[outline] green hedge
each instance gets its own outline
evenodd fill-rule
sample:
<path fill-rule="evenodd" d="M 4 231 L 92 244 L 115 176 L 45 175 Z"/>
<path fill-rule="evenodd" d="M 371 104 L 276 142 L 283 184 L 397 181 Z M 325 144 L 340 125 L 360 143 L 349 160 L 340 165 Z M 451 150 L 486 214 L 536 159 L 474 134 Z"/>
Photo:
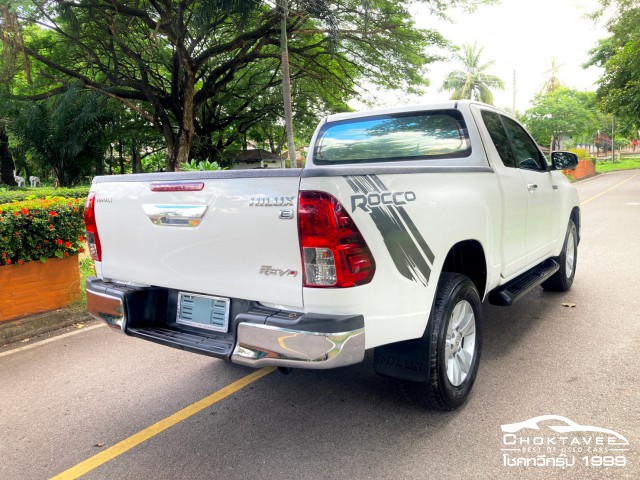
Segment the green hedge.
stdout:
<path fill-rule="evenodd" d="M 44 262 L 49 258 L 61 258 L 76 254 L 83 251 L 85 229 L 83 217 L 83 199 L 73 198 L 54 197 L 43 199 L 32 199 L 19 202 L 0 204 L 0 265 L 21 265 L 27 262 L 37 260 Z"/>
<path fill-rule="evenodd" d="M 36 198 L 58 197 L 77 198 L 85 199 L 87 196 L 89 191 L 89 187 L 66 188 L 42 187 L 40 188 L 24 188 L 8 187 L 0 187 L 0 205 L 16 201 L 21 201 Z"/>

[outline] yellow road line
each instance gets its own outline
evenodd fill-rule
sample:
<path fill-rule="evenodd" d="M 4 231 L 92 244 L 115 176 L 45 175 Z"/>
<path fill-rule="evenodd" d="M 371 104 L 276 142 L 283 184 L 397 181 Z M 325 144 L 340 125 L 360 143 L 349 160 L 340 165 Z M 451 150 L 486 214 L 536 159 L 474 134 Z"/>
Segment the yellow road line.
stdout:
<path fill-rule="evenodd" d="M 580 205 L 584 205 L 598 198 L 615 189 L 628 182 L 639 175 L 640 175 L 640 173 L 637 173 L 632 176 L 617 184 L 598 194 L 580 203 L 582 204 Z"/>
<path fill-rule="evenodd" d="M 53 480 L 65 480 L 76 479 L 124 453 L 138 445 L 220 401 L 274 371 L 276 367 L 265 367 L 250 374 L 193 404 L 150 426 L 71 468 L 50 479 Z"/>

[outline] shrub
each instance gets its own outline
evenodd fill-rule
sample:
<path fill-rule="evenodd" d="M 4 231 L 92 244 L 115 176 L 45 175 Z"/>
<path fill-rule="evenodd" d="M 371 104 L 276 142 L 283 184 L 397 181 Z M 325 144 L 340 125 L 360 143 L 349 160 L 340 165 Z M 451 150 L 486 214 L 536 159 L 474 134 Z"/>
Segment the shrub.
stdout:
<path fill-rule="evenodd" d="M 582 148 L 571 148 L 569 151 L 576 154 L 580 160 L 589 160 L 590 158 L 589 152 L 586 149 Z"/>
<path fill-rule="evenodd" d="M 39 260 L 43 262 L 50 258 L 61 258 L 71 256 L 83 251 L 84 234 L 83 209 L 83 200 L 74 198 L 52 197 L 44 199 L 32 199 L 19 202 L 0 204 L 0 265 L 20 265 L 30 261 Z"/>
<path fill-rule="evenodd" d="M 27 200 L 35 198 L 43 198 L 59 196 L 59 197 L 78 198 L 86 198 L 89 191 L 89 187 L 66 188 L 57 188 L 50 187 L 32 188 L 0 187 L 0 204 L 11 203 L 9 202 Z"/>

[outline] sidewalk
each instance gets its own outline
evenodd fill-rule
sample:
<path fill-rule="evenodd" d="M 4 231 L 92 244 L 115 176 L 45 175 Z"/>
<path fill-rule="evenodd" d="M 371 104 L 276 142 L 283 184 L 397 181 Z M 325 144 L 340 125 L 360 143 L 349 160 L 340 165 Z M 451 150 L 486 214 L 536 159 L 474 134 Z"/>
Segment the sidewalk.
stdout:
<path fill-rule="evenodd" d="M 18 319 L 0 323 L 0 347 L 13 343 L 21 341 L 45 334 L 53 331 L 79 323 L 88 321 L 92 319 L 81 306 L 72 306 L 67 308 L 24 317 Z"/>

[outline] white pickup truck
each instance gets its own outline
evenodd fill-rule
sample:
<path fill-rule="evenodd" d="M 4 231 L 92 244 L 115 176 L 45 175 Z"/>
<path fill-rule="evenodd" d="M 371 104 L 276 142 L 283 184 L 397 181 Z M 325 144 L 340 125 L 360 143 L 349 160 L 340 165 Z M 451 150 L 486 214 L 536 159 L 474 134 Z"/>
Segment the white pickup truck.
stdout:
<path fill-rule="evenodd" d="M 97 276 L 87 280 L 87 311 L 129 335 L 253 367 L 269 366 L 326 369 L 362 362 L 367 349 L 374 349 L 373 361 L 376 372 L 400 380 L 408 396 L 424 406 L 451 411 L 465 401 L 477 375 L 482 343 L 482 300 L 507 306 L 538 285 L 548 290 L 569 290 L 575 274 L 580 228 L 579 202 L 576 191 L 559 170 L 575 168 L 578 157 L 568 152 L 552 152 L 550 165 L 530 136 L 512 117 L 487 105 L 466 101 L 328 116 L 316 129 L 305 169 L 254 170 L 105 176 L 95 178 L 86 204 L 85 219 Z"/>

